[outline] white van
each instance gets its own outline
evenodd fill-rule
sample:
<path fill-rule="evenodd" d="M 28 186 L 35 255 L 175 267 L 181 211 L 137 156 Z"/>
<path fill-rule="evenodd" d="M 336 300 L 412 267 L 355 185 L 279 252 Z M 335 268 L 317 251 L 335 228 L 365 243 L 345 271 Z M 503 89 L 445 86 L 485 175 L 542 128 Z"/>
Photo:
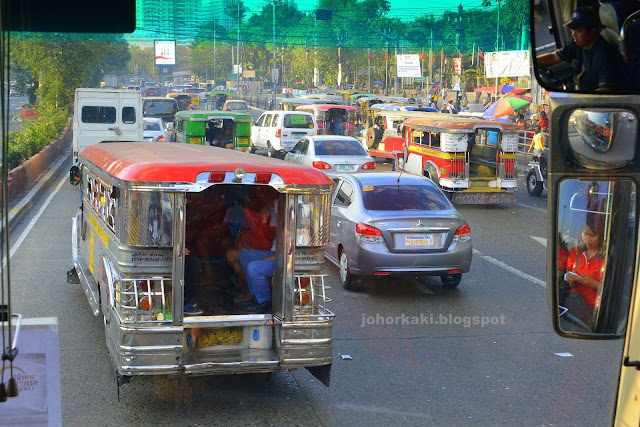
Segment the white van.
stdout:
<path fill-rule="evenodd" d="M 74 163 L 78 156 L 78 153 L 88 146 L 104 141 L 143 141 L 143 112 L 141 91 L 135 91 L 123 89 L 108 89 L 78 88 L 75 92 L 75 101 L 73 125 L 73 155 Z"/>
<path fill-rule="evenodd" d="M 318 129 L 317 122 L 311 113 L 295 111 L 268 111 L 261 115 L 252 127 L 251 132 L 251 143 L 249 151 L 253 153 L 257 148 L 266 149 L 268 157 L 284 157 L 285 153 L 290 151 L 300 138 L 309 135 L 318 135 Z"/>

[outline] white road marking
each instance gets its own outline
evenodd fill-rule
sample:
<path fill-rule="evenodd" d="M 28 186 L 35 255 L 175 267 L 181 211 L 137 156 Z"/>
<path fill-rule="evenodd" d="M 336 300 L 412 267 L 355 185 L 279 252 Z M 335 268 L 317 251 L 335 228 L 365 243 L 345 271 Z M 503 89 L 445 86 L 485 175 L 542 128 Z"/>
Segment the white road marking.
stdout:
<path fill-rule="evenodd" d="M 494 258 L 484 254 L 477 250 L 473 249 L 474 254 L 497 266 L 506 270 L 520 277 L 546 288 L 546 282 L 521 271 L 502 262 Z"/>
<path fill-rule="evenodd" d="M 420 418 L 428 420 L 433 421 L 433 417 L 428 414 L 419 413 L 402 411 L 395 410 L 383 407 L 361 405 L 357 405 L 345 403 L 340 403 L 337 405 L 338 409 L 355 411 L 362 412 L 368 412 L 381 414 L 395 416 L 405 416 Z"/>
<path fill-rule="evenodd" d="M 65 176 L 58 184 L 54 190 L 49 196 L 21 234 L 10 250 L 10 257 L 12 257 L 26 238 L 30 231 L 46 209 L 53 198 L 57 193 L 63 184 L 68 181 L 68 177 Z M 6 258 L 2 262 L 6 262 Z"/>
<path fill-rule="evenodd" d="M 542 208 L 534 206 L 528 205 L 521 203 L 516 203 L 516 205 L 529 209 L 541 212 L 546 214 L 547 213 L 547 209 Z"/>
<path fill-rule="evenodd" d="M 573 357 L 573 354 L 566 352 L 562 353 L 553 353 L 554 355 L 562 357 Z"/>
<path fill-rule="evenodd" d="M 547 245 L 547 239 L 545 238 L 533 236 L 531 236 L 529 237 L 543 245 L 546 249 Z"/>

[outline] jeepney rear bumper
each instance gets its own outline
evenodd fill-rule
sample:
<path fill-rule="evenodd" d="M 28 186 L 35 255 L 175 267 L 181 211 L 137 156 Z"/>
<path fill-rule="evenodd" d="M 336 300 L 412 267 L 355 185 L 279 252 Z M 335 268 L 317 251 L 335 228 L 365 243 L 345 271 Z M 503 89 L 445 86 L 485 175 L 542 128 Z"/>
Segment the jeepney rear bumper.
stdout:
<path fill-rule="evenodd" d="M 511 203 L 515 203 L 516 201 L 515 193 L 507 192 L 489 192 L 481 191 L 477 192 L 471 191 L 464 191 L 462 192 L 456 192 L 452 194 L 451 201 L 457 204 L 490 204 Z"/>
<path fill-rule="evenodd" d="M 267 349 L 253 348 L 228 348 L 221 346 L 209 348 L 202 351 L 185 353 L 184 343 L 184 328 L 180 326 L 130 327 L 121 325 L 115 320 L 109 323 L 105 322 L 105 329 L 107 344 L 117 376 L 152 375 L 184 375 L 189 376 L 278 372 L 294 370 L 303 367 L 313 367 L 331 365 L 332 359 L 332 318 L 328 315 L 324 321 L 299 321 L 279 323 L 275 325 L 273 337 Z"/>

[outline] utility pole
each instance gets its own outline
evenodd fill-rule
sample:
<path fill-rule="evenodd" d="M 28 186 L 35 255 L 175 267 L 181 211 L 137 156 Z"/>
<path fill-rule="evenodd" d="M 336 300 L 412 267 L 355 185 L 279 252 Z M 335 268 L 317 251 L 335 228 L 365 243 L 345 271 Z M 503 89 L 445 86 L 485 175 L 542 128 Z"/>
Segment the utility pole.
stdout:
<path fill-rule="evenodd" d="M 273 109 L 276 105 L 276 95 L 277 79 L 273 77 L 275 77 L 275 70 L 277 70 L 276 59 L 276 28 L 275 23 L 276 25 L 275 12 L 275 0 L 273 0 L 273 46 L 273 65 L 271 78 L 273 91 Z"/>
<path fill-rule="evenodd" d="M 236 0 L 237 2 L 237 50 L 236 54 L 237 60 L 237 67 L 236 72 L 237 82 L 237 86 L 238 95 L 240 92 L 240 50 L 239 46 L 240 36 L 240 0 Z"/>

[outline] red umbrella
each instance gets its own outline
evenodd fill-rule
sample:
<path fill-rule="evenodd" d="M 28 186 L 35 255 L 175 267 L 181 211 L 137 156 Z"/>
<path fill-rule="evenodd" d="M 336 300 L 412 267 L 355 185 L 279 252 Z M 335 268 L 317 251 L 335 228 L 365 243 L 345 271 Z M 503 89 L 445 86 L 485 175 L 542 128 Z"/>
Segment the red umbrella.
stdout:
<path fill-rule="evenodd" d="M 514 97 L 522 99 L 529 102 L 532 102 L 532 97 L 529 96 L 517 95 L 511 92 L 506 94 L 505 93 L 504 97 Z"/>
<path fill-rule="evenodd" d="M 521 95 L 525 93 L 527 93 L 531 91 L 530 87 L 529 89 L 514 89 L 514 90 L 509 92 L 506 96 Z"/>

